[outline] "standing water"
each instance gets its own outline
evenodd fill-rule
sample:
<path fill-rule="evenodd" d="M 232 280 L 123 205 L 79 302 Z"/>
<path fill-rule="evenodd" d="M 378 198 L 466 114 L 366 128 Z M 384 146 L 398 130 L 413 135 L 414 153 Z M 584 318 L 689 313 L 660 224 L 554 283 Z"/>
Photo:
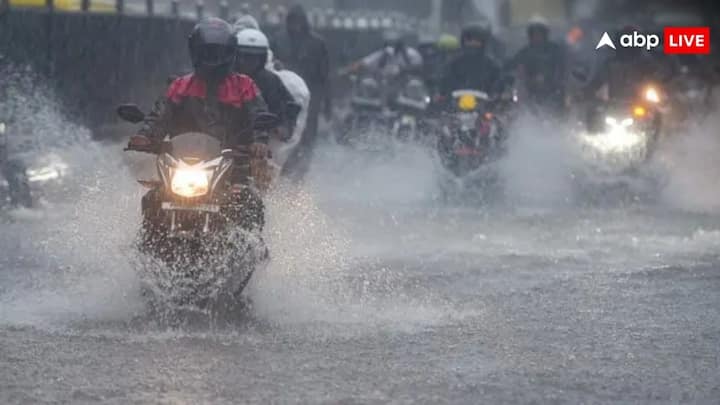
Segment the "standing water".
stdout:
<path fill-rule="evenodd" d="M 268 199 L 266 238 L 273 257 L 267 269 L 255 275 L 246 293 L 252 307 L 222 324 L 200 320 L 169 325 L 147 316 L 132 263 L 142 189 L 134 183 L 138 166 L 148 166 L 147 156 L 122 156 L 121 146 L 91 143 L 86 131 L 67 122 L 43 96 L 28 101 L 41 112 L 26 130 L 43 137 L 80 136 L 54 150 L 74 168 L 66 192 L 30 213 L 5 214 L 0 242 L 0 403 L 70 402 L 151 403 L 357 403 L 711 402 L 719 398 L 720 299 L 718 195 L 708 191 L 714 163 L 688 164 L 719 144 L 709 135 L 713 122 L 704 123 L 662 156 L 670 168 L 668 186 L 657 201 L 610 204 L 576 203 L 563 168 L 573 164 L 570 151 L 557 139 L 542 143 L 526 128 L 518 128 L 513 151 L 499 167 L 507 193 L 505 201 L 489 205 L 448 205 L 438 198 L 439 167 L 432 152 L 409 146 L 381 155 L 354 153 L 330 144 L 321 146 L 305 186 L 280 185 Z"/>

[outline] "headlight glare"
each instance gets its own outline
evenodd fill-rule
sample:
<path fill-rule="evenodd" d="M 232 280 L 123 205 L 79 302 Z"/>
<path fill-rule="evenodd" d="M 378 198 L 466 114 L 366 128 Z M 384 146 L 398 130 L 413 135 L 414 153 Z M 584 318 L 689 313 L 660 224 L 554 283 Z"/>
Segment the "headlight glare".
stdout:
<path fill-rule="evenodd" d="M 210 172 L 206 170 L 187 168 L 178 169 L 173 173 L 171 183 L 171 189 L 173 193 L 183 197 L 197 197 L 207 194 L 209 190 L 209 182 Z"/>
<path fill-rule="evenodd" d="M 645 92 L 645 98 L 648 102 L 655 103 L 659 103 L 660 101 L 660 96 L 657 90 L 653 87 L 648 87 Z"/>

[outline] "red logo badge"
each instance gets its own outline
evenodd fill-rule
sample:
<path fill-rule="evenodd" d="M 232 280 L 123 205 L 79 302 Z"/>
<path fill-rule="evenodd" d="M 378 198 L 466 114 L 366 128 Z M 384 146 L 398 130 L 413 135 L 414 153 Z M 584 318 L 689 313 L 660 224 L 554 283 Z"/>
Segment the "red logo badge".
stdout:
<path fill-rule="evenodd" d="M 664 30 L 664 54 L 710 54 L 710 27 L 666 27 Z"/>

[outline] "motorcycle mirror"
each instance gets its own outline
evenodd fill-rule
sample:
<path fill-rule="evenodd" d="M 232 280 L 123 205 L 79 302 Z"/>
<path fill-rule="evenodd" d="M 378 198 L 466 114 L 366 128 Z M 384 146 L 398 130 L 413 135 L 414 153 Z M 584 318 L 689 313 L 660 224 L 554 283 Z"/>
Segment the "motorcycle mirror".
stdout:
<path fill-rule="evenodd" d="M 128 122 L 134 123 L 138 123 L 143 121 L 146 115 L 141 111 L 137 105 L 133 104 L 123 104 L 118 107 L 116 111 L 119 117 Z"/>
<path fill-rule="evenodd" d="M 276 127 L 281 123 L 279 117 L 274 114 L 270 113 L 259 113 L 255 118 L 253 125 L 253 129 L 261 131 L 266 131 L 272 129 Z"/>

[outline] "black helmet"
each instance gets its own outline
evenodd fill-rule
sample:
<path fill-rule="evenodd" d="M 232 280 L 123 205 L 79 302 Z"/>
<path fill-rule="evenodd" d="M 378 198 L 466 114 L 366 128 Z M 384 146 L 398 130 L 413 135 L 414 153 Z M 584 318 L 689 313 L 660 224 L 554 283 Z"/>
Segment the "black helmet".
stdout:
<path fill-rule="evenodd" d="M 404 35 L 400 32 L 396 30 L 388 30 L 383 33 L 383 38 L 384 46 L 393 48 L 397 52 L 405 48 L 405 40 Z"/>
<path fill-rule="evenodd" d="M 204 19 L 195 25 L 188 39 L 188 45 L 193 66 L 196 74 L 206 79 L 219 79 L 229 74 L 232 69 L 234 60 L 236 39 L 232 31 L 232 27 L 226 22 L 218 18 L 211 17 Z"/>
<path fill-rule="evenodd" d="M 472 40 L 481 41 L 484 47 L 486 44 L 490 35 L 489 29 L 483 24 L 472 24 L 464 27 L 461 32 L 461 36 L 460 40 L 462 48 L 466 46 L 467 41 Z"/>
<path fill-rule="evenodd" d="M 550 33 L 550 29 L 547 20 L 543 17 L 538 15 L 534 15 L 528 22 L 527 29 L 527 34 L 529 38 L 533 37 L 536 32 L 538 34 L 546 39 L 548 38 Z"/>

